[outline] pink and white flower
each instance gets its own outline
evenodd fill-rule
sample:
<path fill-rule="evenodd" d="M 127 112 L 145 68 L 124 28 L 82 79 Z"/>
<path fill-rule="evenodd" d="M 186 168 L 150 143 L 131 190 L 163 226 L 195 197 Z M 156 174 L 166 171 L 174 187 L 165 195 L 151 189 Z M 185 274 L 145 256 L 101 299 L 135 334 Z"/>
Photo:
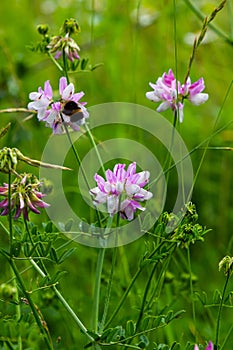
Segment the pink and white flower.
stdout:
<path fill-rule="evenodd" d="M 205 349 L 206 350 L 214 350 L 214 346 L 212 342 L 210 341 Z M 194 347 L 194 350 L 199 350 L 199 348 L 196 344 Z"/>
<path fill-rule="evenodd" d="M 166 71 L 162 76 L 158 78 L 155 84 L 150 82 L 149 84 L 153 90 L 146 93 L 146 97 L 150 100 L 154 102 L 163 102 L 155 109 L 159 112 L 161 112 L 171 108 L 173 112 L 178 113 L 180 122 L 184 121 L 183 120 L 183 116 L 184 100 L 187 99 L 194 105 L 199 105 L 207 101 L 208 97 L 208 93 L 202 93 L 205 87 L 203 78 L 201 78 L 197 81 L 191 84 L 191 79 L 188 77 L 187 81 L 183 85 L 178 81 L 176 79 L 171 68 L 169 70 L 167 75 Z"/>
<path fill-rule="evenodd" d="M 22 174 L 14 180 L 14 181 L 11 185 L 11 201 L 9 205 L 8 199 L 8 195 L 9 187 L 7 183 L 4 183 L 3 186 L 0 186 L 0 196 L 6 197 L 0 203 L 0 209 L 2 209 L 1 216 L 8 215 L 9 211 L 9 206 L 11 209 L 14 214 L 14 219 L 18 219 L 21 214 L 23 215 L 26 220 L 29 220 L 29 210 L 37 214 L 41 214 L 38 208 L 45 208 L 50 205 L 46 203 L 42 199 L 45 195 L 39 191 L 41 183 L 34 175 L 30 174 Z"/>
<path fill-rule="evenodd" d="M 153 194 L 143 188 L 149 181 L 150 171 L 143 171 L 136 174 L 136 163 L 132 162 L 125 171 L 126 164 L 116 164 L 112 172 L 109 168 L 105 173 L 106 181 L 102 176 L 95 174 L 94 178 L 98 186 L 90 190 L 90 194 L 94 197 L 93 201 L 94 205 L 106 204 L 108 213 L 113 216 L 119 211 L 122 218 L 130 221 L 134 219 L 134 214 L 137 209 L 144 211 L 145 207 L 141 206 L 140 202 L 143 202 L 152 198 Z"/>
<path fill-rule="evenodd" d="M 54 36 L 47 47 L 54 56 L 55 59 L 59 59 L 62 56 L 63 52 L 72 63 L 75 59 L 80 60 L 79 54 L 77 53 L 81 50 L 77 44 L 74 40 L 74 39 L 69 36 L 69 32 L 64 36 L 66 37 L 58 36 Z"/>
<path fill-rule="evenodd" d="M 85 123 L 85 119 L 89 117 L 89 114 L 84 106 L 86 105 L 86 102 L 80 102 L 79 100 L 84 96 L 84 92 L 75 93 L 75 91 L 73 83 L 67 84 L 67 80 L 65 77 L 61 77 L 59 83 L 59 89 L 60 97 L 58 101 L 53 101 L 53 93 L 52 88 L 49 81 L 46 81 L 44 85 L 44 90 L 40 87 L 38 88 L 38 92 L 33 92 L 29 94 L 29 98 L 33 101 L 28 104 L 28 109 L 37 110 L 38 121 L 45 121 L 47 126 L 53 129 L 53 134 L 59 134 L 63 133 L 64 129 L 64 125 L 69 126 L 76 131 L 80 129 L 80 125 L 82 125 Z M 71 116 L 65 113 L 63 108 L 66 103 L 72 101 L 73 101 L 80 110 L 81 119 L 79 116 L 78 120 L 72 121 Z"/>

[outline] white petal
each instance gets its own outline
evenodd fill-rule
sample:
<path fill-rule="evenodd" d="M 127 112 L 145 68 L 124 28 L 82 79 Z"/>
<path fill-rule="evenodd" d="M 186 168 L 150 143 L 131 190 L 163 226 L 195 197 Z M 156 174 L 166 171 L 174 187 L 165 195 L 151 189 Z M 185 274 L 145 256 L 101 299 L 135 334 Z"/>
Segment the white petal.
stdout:
<path fill-rule="evenodd" d="M 74 91 L 74 86 L 71 82 L 64 90 L 62 94 L 62 99 L 67 100 L 73 95 Z"/>
<path fill-rule="evenodd" d="M 139 186 L 136 184 L 126 183 L 125 188 L 127 195 L 131 197 L 136 193 L 140 191 L 140 186 Z"/>
<path fill-rule="evenodd" d="M 137 184 L 146 183 L 148 182 L 150 176 L 150 172 L 148 171 L 143 171 L 139 173 L 138 172 L 139 178 L 137 181 Z"/>
<path fill-rule="evenodd" d="M 36 100 L 40 98 L 41 97 L 41 93 L 37 92 L 32 92 L 29 94 L 29 98 L 32 100 Z"/>
<path fill-rule="evenodd" d="M 170 109 L 170 103 L 166 101 L 164 102 L 162 102 L 156 110 L 157 112 L 161 112 L 167 110 L 169 107 Z"/>
<path fill-rule="evenodd" d="M 194 97 L 189 97 L 190 102 L 195 105 L 199 105 L 205 103 L 208 99 L 209 95 L 206 93 L 199 93 L 193 96 Z"/>
<path fill-rule="evenodd" d="M 154 102 L 158 102 L 162 100 L 156 95 L 154 91 L 151 91 L 146 93 L 146 97 L 150 100 L 152 100 Z"/>
<path fill-rule="evenodd" d="M 111 214 L 115 214 L 118 210 L 119 201 L 119 197 L 117 196 L 112 195 L 107 197 L 107 205 L 108 213 Z"/>

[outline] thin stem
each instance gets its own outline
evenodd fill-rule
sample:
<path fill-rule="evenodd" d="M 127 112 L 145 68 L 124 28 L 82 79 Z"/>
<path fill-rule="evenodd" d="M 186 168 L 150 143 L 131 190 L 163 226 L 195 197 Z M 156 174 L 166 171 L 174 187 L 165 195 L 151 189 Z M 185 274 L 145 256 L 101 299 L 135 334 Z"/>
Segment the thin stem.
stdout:
<path fill-rule="evenodd" d="M 117 248 L 118 247 L 114 247 L 112 259 L 112 263 L 110 275 L 108 284 L 106 296 L 105 301 L 104 310 L 101 323 L 100 326 L 100 333 L 103 331 L 106 320 L 107 315 L 109 306 L 111 292 L 113 279 L 113 275 L 116 262 Z"/>
<path fill-rule="evenodd" d="M 187 250 L 188 267 L 189 271 L 189 275 L 190 289 L 191 297 L 192 307 L 192 311 L 194 326 L 196 323 L 196 317 L 195 308 L 194 295 L 193 288 L 192 275 L 191 260 L 190 251 L 190 247 L 188 247 Z"/>
<path fill-rule="evenodd" d="M 96 271 L 95 284 L 94 291 L 94 295 L 93 314 L 93 327 L 95 332 L 98 332 L 99 309 L 100 296 L 101 278 L 105 253 L 106 248 L 99 248 L 98 255 Z M 109 217 L 106 227 L 105 232 L 106 235 L 108 233 L 112 225 L 113 217 Z"/>
<path fill-rule="evenodd" d="M 100 293 L 101 279 L 103 264 L 105 253 L 106 248 L 99 248 L 97 263 L 96 274 L 95 284 L 94 295 L 93 315 L 93 327 L 95 332 L 98 332 L 98 325 L 99 313 L 99 309 Z"/>
<path fill-rule="evenodd" d="M 229 281 L 230 275 L 230 269 L 227 274 L 227 275 L 223 289 L 222 295 L 219 308 L 217 319 L 216 332 L 216 338 L 215 343 L 217 349 L 218 347 L 219 336 L 220 324 L 221 316 L 223 304 L 225 296 L 226 289 Z"/>
<path fill-rule="evenodd" d="M 24 282 L 13 260 L 8 258 L 10 264 L 14 272 L 18 282 L 19 283 L 23 293 L 27 300 L 29 304 L 32 311 L 34 317 L 42 335 L 46 343 L 48 349 L 53 350 L 54 350 L 53 345 L 49 340 L 48 334 L 43 326 L 39 315 L 33 302 L 31 298 L 30 293 L 28 293 L 24 284 Z"/>
<path fill-rule="evenodd" d="M 233 323 L 229 330 L 221 346 L 220 350 L 223 349 L 224 349 L 224 347 L 228 340 L 233 330 Z"/>
<path fill-rule="evenodd" d="M 59 300 L 66 309 L 71 316 L 79 327 L 89 339 L 89 340 L 94 341 L 94 340 L 88 333 L 87 329 L 78 317 L 74 312 L 70 306 L 66 301 L 62 295 L 54 285 L 51 288 L 53 289 Z M 41 276 L 44 277 L 46 277 L 46 275 L 40 268 L 35 261 L 31 258 L 30 257 L 30 262 Z"/>
<path fill-rule="evenodd" d="M 83 168 L 81 159 L 72 141 L 70 136 L 69 131 L 66 124 L 65 124 L 61 113 L 61 117 L 65 131 L 67 136 L 72 149 L 75 157 L 80 168 L 85 182 L 88 189 L 89 190 L 90 190 L 90 186 L 87 179 L 87 176 L 84 169 Z"/>
<path fill-rule="evenodd" d="M 104 176 L 105 173 L 105 169 L 100 155 L 95 141 L 91 132 L 87 124 L 88 123 L 85 123 L 85 127 L 87 131 L 89 138 L 92 144 L 93 145 L 98 159 Z"/>
<path fill-rule="evenodd" d="M 126 290 L 123 295 L 119 303 L 114 311 L 111 316 L 107 323 L 105 325 L 104 329 L 106 329 L 118 313 L 123 304 L 131 289 L 141 272 L 142 272 L 143 268 L 141 267 L 139 267 L 132 279 Z"/>
<path fill-rule="evenodd" d="M 168 258 L 165 258 L 165 262 L 163 262 L 162 269 L 161 269 L 156 281 L 156 286 L 155 286 L 150 298 L 148 302 L 147 302 L 147 298 L 151 285 L 152 279 L 155 273 L 157 266 L 158 268 L 159 261 L 156 262 L 151 272 L 145 288 L 142 304 L 140 312 L 137 323 L 136 324 L 136 330 L 138 330 L 142 320 L 143 315 L 146 309 L 150 308 L 150 306 L 154 298 L 155 293 L 158 288 L 162 278 L 169 264 L 171 256 L 174 251 L 176 247 L 176 245 L 172 244 L 171 246 L 167 248 L 167 253 L 171 250 L 173 251 L 169 254 Z M 147 307 L 146 308 L 146 303 L 147 303 Z"/>
<path fill-rule="evenodd" d="M 70 82 L 70 80 L 68 74 L 67 63 L 67 59 L 66 54 L 64 48 L 62 53 L 63 61 L 63 71 L 65 75 L 67 80 L 67 84 L 71 83 Z"/>
<path fill-rule="evenodd" d="M 19 302 L 19 297 L 17 281 L 15 274 L 13 269 L 11 267 L 13 277 L 12 280 L 13 280 L 13 284 L 15 288 L 16 292 L 15 296 L 17 301 L 16 308 L 16 318 L 17 322 L 20 322 L 21 316 L 21 310 Z M 20 332 L 19 331 L 18 340 L 18 350 L 23 350 L 22 343 L 22 337 Z"/>
<path fill-rule="evenodd" d="M 115 318 L 122 306 L 129 293 L 140 274 L 143 270 L 145 266 L 146 265 L 142 265 L 138 267 L 138 269 L 132 278 L 131 281 L 128 286 L 120 300 L 119 303 L 106 324 L 104 328 L 105 329 L 107 328 L 114 318 Z M 164 241 L 158 245 L 147 257 L 147 259 L 151 259 L 160 248 L 161 250 L 162 245 L 165 243 Z"/>
<path fill-rule="evenodd" d="M 10 250 L 10 254 L 12 254 L 12 249 L 13 237 L 12 222 L 12 218 L 11 201 L 11 173 L 9 170 L 8 177 L 8 212 L 9 228 Z"/>
<path fill-rule="evenodd" d="M 63 72 L 63 69 L 57 61 L 52 55 L 49 51 L 48 54 L 49 57 L 55 65 L 59 70 L 59 71 Z"/>
<path fill-rule="evenodd" d="M 145 307 L 146 305 L 147 295 L 148 295 L 151 283 L 153 277 L 155 272 L 158 265 L 158 261 L 153 267 L 149 277 L 147 281 L 147 282 L 144 293 L 142 303 L 139 314 L 138 319 L 136 325 L 136 330 L 137 332 L 141 323 L 144 312 Z"/>
<path fill-rule="evenodd" d="M 55 285 L 52 285 L 51 287 L 64 307 L 65 307 L 68 312 L 72 317 L 81 330 L 84 332 L 89 339 L 89 340 L 93 341 L 94 340 L 88 333 L 86 328 L 75 313 L 74 312 L 70 306 L 66 301 L 62 295 L 58 290 Z M 30 262 L 37 271 L 43 278 L 47 276 L 48 277 L 50 278 L 50 276 L 47 270 L 45 265 L 44 265 L 43 261 L 40 261 L 43 271 L 36 262 L 31 258 L 30 257 Z M 27 222 L 25 220 L 25 227 L 31 242 L 34 247 L 34 243 L 31 236 L 30 232 L 28 228 Z M 37 248 L 36 251 L 38 253 Z"/>

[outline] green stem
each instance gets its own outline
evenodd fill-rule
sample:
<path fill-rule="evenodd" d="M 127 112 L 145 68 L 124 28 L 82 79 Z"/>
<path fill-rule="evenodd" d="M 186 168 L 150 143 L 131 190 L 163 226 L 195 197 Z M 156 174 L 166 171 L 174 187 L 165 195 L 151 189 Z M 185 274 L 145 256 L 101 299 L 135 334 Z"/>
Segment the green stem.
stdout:
<path fill-rule="evenodd" d="M 11 256 L 12 254 L 13 236 L 12 221 L 11 198 L 11 173 L 9 170 L 8 179 L 8 211 L 9 229 L 8 233 L 9 231 L 10 246 L 9 251 Z M 12 271 L 13 278 L 13 282 L 16 292 L 16 298 L 17 302 L 16 309 L 16 318 L 18 323 L 21 317 L 21 313 L 20 304 L 18 303 L 19 299 L 17 282 L 15 273 L 13 269 L 11 269 Z M 22 338 L 20 333 L 19 332 L 18 339 L 18 349 L 21 350 L 22 350 Z"/>
<path fill-rule="evenodd" d="M 95 332 L 98 332 L 98 327 L 99 311 L 100 291 L 101 281 L 101 277 L 103 265 L 104 257 L 106 248 L 99 248 L 97 263 L 96 274 L 95 283 L 94 296 L 93 315 L 93 327 Z"/>
<path fill-rule="evenodd" d="M 216 341 L 215 339 L 216 350 L 218 347 L 219 336 L 220 324 L 221 316 L 223 304 L 226 290 L 229 281 L 230 275 L 230 269 L 227 274 L 226 280 L 224 286 L 220 303 L 217 319 L 216 332 Z"/>
<path fill-rule="evenodd" d="M 81 158 L 80 158 L 78 153 L 75 147 L 74 146 L 72 141 L 67 127 L 63 119 L 62 115 L 61 113 L 61 117 L 65 131 L 72 149 L 75 157 L 80 168 L 86 185 L 89 192 L 90 188 L 91 188 L 87 179 L 87 176 L 83 167 L 82 164 Z M 99 211 L 98 211 L 96 207 L 95 210 L 98 222 L 99 227 L 101 227 L 101 219 Z"/>
<path fill-rule="evenodd" d="M 16 310 L 16 318 L 17 322 L 20 322 L 21 316 L 21 310 L 19 302 L 19 297 L 17 281 L 15 274 L 13 269 L 11 269 L 12 271 L 13 279 L 12 277 L 14 287 L 15 287 L 16 292 L 15 296 L 17 301 Z M 19 330 L 18 341 L 18 350 L 23 350 L 22 343 L 22 337 Z"/>
<path fill-rule="evenodd" d="M 48 349 L 53 350 L 54 350 L 53 346 L 54 345 L 50 343 L 47 332 L 46 331 L 41 322 L 40 316 L 39 315 L 31 298 L 30 293 L 27 292 L 24 282 L 14 262 L 11 258 L 8 258 L 8 260 L 13 270 L 19 284 L 22 290 L 22 291 L 28 302 L 32 311 L 34 317 L 42 335 L 46 344 Z"/>
<path fill-rule="evenodd" d="M 62 53 L 63 61 L 63 71 L 65 75 L 67 80 L 67 84 L 71 83 L 70 82 L 70 81 L 68 74 L 67 63 L 67 59 L 64 48 Z"/>
<path fill-rule="evenodd" d="M 113 275 L 116 262 L 117 248 L 118 247 L 114 247 L 114 249 L 112 259 L 112 263 L 110 275 L 108 284 L 106 296 L 105 301 L 104 310 L 101 323 L 100 326 L 100 333 L 103 331 L 106 320 L 107 315 L 109 306 L 111 292 L 113 279 Z"/>
<path fill-rule="evenodd" d="M 157 282 L 155 287 L 153 293 L 152 293 L 147 305 L 147 310 L 151 308 L 155 297 L 157 291 L 157 295 L 156 298 L 160 298 L 158 297 L 160 296 L 162 287 L 159 288 L 160 284 L 160 283 L 169 264 L 172 256 L 173 255 L 171 254 L 170 254 L 167 260 L 164 264 L 162 270 L 160 272 L 156 282 Z M 171 246 L 171 250 L 173 247 L 175 251 L 176 246 L 176 245 L 172 247 Z M 174 251 L 172 252 L 173 253 Z"/>
<path fill-rule="evenodd" d="M 12 255 L 12 251 L 13 237 L 12 222 L 12 218 L 11 201 L 11 173 L 9 170 L 8 177 L 8 212 L 9 228 L 10 250 L 9 248 L 11 256 Z"/>
<path fill-rule="evenodd" d="M 95 286 L 94 291 L 94 295 L 93 314 L 93 327 L 95 332 L 98 332 L 99 309 L 100 296 L 101 278 L 105 253 L 106 248 L 99 248 L 98 255 L 96 271 Z M 107 223 L 105 231 L 106 235 L 109 231 L 112 225 L 113 217 L 110 216 Z"/>
<path fill-rule="evenodd" d="M 71 316 L 74 320 L 75 322 L 88 338 L 89 340 L 94 341 L 94 340 L 88 333 L 87 329 L 78 317 L 74 312 L 70 306 L 66 301 L 62 295 L 54 285 L 51 288 L 53 289 L 55 293 L 59 300 Z M 35 261 L 34 261 L 31 257 L 30 262 L 37 271 L 42 277 L 46 277 L 47 276 L 40 268 Z"/>
<path fill-rule="evenodd" d="M 59 300 L 71 316 L 82 331 L 85 333 L 89 340 L 94 341 L 94 339 L 90 336 L 89 335 L 86 328 L 78 317 L 74 312 L 70 306 L 66 301 L 62 295 L 58 290 L 55 285 L 51 286 L 51 287 L 55 293 Z M 32 258 L 30 258 L 30 262 L 37 271 L 43 278 L 47 276 L 48 277 L 50 278 L 50 276 L 47 270 L 45 265 L 44 265 L 43 261 L 40 261 L 42 269 L 39 266 Z M 34 247 L 34 243 L 31 236 L 30 232 L 28 228 L 27 222 L 25 220 L 25 227 L 31 242 Z M 36 252 L 38 255 L 38 251 L 36 248 Z"/>
<path fill-rule="evenodd" d="M 146 265 L 141 265 L 143 266 L 139 266 L 139 267 L 135 274 L 132 278 L 131 281 L 128 286 L 120 300 L 119 303 L 106 324 L 104 328 L 105 329 L 107 328 L 114 318 L 115 318 L 122 306 L 129 293 L 140 274 L 143 270 L 145 266 Z M 161 250 L 161 248 L 164 243 L 165 242 L 161 242 L 148 256 L 147 259 L 151 259 L 160 248 Z"/>
<path fill-rule="evenodd" d="M 142 272 L 143 268 L 141 267 L 139 267 L 132 279 L 126 290 L 123 295 L 119 303 L 114 311 L 111 316 L 107 323 L 105 325 L 104 329 L 105 329 L 110 325 L 112 321 L 118 313 L 123 304 L 131 289 L 141 272 Z"/>
<path fill-rule="evenodd" d="M 57 61 L 56 59 L 55 61 L 55 59 L 49 51 L 48 54 L 49 57 L 55 65 L 59 70 L 59 71 L 63 72 L 63 69 Z"/>
<path fill-rule="evenodd" d="M 191 298 L 192 306 L 192 312 L 194 325 L 196 325 L 196 319 L 195 306 L 194 297 L 193 288 L 192 275 L 191 260 L 190 251 L 190 247 L 188 247 L 187 250 L 188 267 L 189 271 L 189 277 Z"/>
<path fill-rule="evenodd" d="M 172 244 L 167 250 L 168 253 L 171 249 L 173 251 L 169 254 L 168 258 L 165 258 L 165 262 L 163 262 L 162 269 L 161 268 L 158 278 L 157 276 L 156 286 L 155 286 L 150 298 L 148 302 L 147 303 L 147 298 L 151 285 L 153 276 L 154 276 L 157 266 L 158 268 L 159 261 L 156 262 L 151 272 L 146 285 L 143 297 L 142 304 L 138 319 L 136 325 L 136 331 L 138 331 L 142 320 L 142 318 L 146 308 L 146 304 L 147 304 L 147 308 L 149 308 L 151 303 L 152 303 L 155 294 L 158 289 L 160 282 L 168 266 L 171 257 L 173 252 L 176 245 Z"/>
<path fill-rule="evenodd" d="M 228 341 L 231 334 L 233 330 L 233 323 L 229 330 L 223 342 L 222 343 L 220 350 L 223 349 L 224 349 L 224 347 L 227 342 Z"/>
<path fill-rule="evenodd" d="M 139 329 L 142 319 L 144 312 L 144 311 L 146 304 L 147 298 L 150 288 L 152 280 L 153 277 L 155 272 L 158 265 L 158 263 L 155 263 L 153 267 L 149 277 L 147 281 L 143 297 L 142 303 L 139 314 L 138 319 L 136 323 L 136 328 L 135 332 L 137 332 Z"/>
<path fill-rule="evenodd" d="M 105 173 L 105 169 L 101 158 L 96 144 L 92 134 L 87 124 L 88 123 L 85 123 L 85 127 L 87 131 L 89 138 L 94 148 L 98 159 L 104 176 Z"/>

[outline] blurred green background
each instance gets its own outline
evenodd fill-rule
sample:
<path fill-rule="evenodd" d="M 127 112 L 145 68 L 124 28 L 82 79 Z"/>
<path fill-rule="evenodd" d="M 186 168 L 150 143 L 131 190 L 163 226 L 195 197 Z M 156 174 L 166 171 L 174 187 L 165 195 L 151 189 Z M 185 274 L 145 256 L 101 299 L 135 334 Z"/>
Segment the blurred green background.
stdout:
<path fill-rule="evenodd" d="M 81 32 L 77 37 L 81 58 L 88 57 L 91 64 L 104 63 L 101 67 L 89 73 L 81 72 L 71 75 L 77 91 L 83 90 L 85 94 L 84 101 L 88 102 L 87 107 L 107 102 L 134 102 L 153 109 L 157 106 L 145 98 L 145 92 L 150 90 L 148 83 L 153 82 L 165 71 L 176 68 L 175 51 L 177 51 L 177 68 L 179 81 L 184 79 L 192 49 L 193 38 L 200 30 L 202 23 L 185 1 L 179 0 L 175 1 L 95 0 L 90 1 L 54 0 L 39 1 L 17 0 L 8 1 L 2 0 L 0 6 L 1 13 L 0 34 L 0 108 L 26 107 L 29 101 L 28 94 L 44 84 L 44 80 L 50 80 L 53 87 L 57 89 L 60 73 L 46 56 L 30 51 L 27 47 L 41 39 L 36 29 L 38 24 L 47 23 L 50 27 L 50 32 L 56 35 L 66 18 L 76 18 L 81 28 Z M 210 297 L 215 289 L 222 289 L 224 278 L 223 274 L 218 272 L 218 262 L 226 255 L 232 255 L 233 199 L 233 152 L 224 150 L 208 150 L 193 192 L 193 201 L 197 207 L 201 224 L 212 229 L 204 243 L 199 243 L 192 247 L 191 255 L 193 272 L 197 279 L 194 290 L 205 290 Z M 233 100 L 232 88 L 224 101 L 232 79 L 233 47 L 209 28 L 204 42 L 198 49 L 191 71 L 192 82 L 203 76 L 209 98 L 207 103 L 199 107 L 186 103 L 184 121 L 178 129 L 187 146 L 191 150 L 212 134 L 216 119 L 221 112 L 216 128 L 222 127 L 232 120 Z M 84 321 L 89 325 L 94 273 L 97 254 L 96 249 L 77 245 L 76 253 L 64 265 L 64 269 L 68 272 L 61 283 L 62 290 Z M 1 146 L 18 147 L 24 154 L 36 159 L 40 159 L 45 144 L 51 133 L 51 129 L 45 128 L 43 123 L 39 124 L 36 117 L 24 123 L 25 114 L 0 114 L 0 128 L 6 125 L 9 120 L 12 124 L 10 131 L 1 141 Z M 53 337 L 61 336 L 63 342 L 57 347 L 63 349 L 79 349 L 74 344 L 82 346 L 83 338 L 78 329 L 74 336 L 75 326 L 60 306 L 54 306 L 52 301 L 48 306 L 40 301 L 52 330 Z M 114 290 L 113 300 L 117 300 L 125 288 L 130 277 L 135 272 L 137 260 L 136 256 L 143 252 L 143 238 L 120 249 L 115 280 L 118 285 L 118 291 Z M 175 328 L 169 325 L 169 331 L 159 333 L 152 338 L 155 342 L 178 340 L 185 342 L 193 339 L 193 326 L 191 318 L 191 307 L 184 289 L 174 303 L 173 308 L 184 308 L 188 310 L 182 320 L 177 321 Z M 233 2 L 228 0 L 225 8 L 218 14 L 214 22 L 233 41 Z M 210 339 L 214 336 L 215 320 L 200 308 L 198 314 L 198 330 L 203 338 Z M 210 146 L 233 147 L 233 129 L 231 125 L 210 140 Z M 208 15 L 219 2 L 201 0 L 194 3 L 204 15 Z M 140 294 L 140 289 L 134 290 L 121 318 L 127 320 L 129 307 L 133 310 Z M 230 310 L 224 310 L 224 319 L 222 332 L 226 335 L 232 315 Z M 192 154 L 193 167 L 196 172 L 204 149 L 200 149 Z M 111 250 L 108 250 L 104 273 L 108 275 L 110 267 Z M 172 272 L 180 283 L 180 271 L 173 267 Z M 1 272 L 0 283 L 7 281 L 7 272 Z M 163 114 L 172 122 L 172 113 L 167 111 Z M 23 171 L 32 171 L 28 166 L 22 166 Z M 7 240 L 0 231 L 3 244 Z M 109 130 L 103 135 L 103 139 L 109 136 Z M 176 25 L 176 37 L 174 33 L 174 17 Z M 1 266 L 6 269 L 5 264 L 1 260 Z M 188 272 L 184 263 L 183 272 Z M 6 181 L 5 177 L 1 174 L 1 180 Z M 140 281 L 143 287 L 144 278 Z M 165 297 L 162 303 L 167 304 Z M 213 312 L 216 317 L 217 308 Z M 167 290 L 167 295 L 173 292 Z M 233 340 L 232 334 L 229 343 Z"/>

